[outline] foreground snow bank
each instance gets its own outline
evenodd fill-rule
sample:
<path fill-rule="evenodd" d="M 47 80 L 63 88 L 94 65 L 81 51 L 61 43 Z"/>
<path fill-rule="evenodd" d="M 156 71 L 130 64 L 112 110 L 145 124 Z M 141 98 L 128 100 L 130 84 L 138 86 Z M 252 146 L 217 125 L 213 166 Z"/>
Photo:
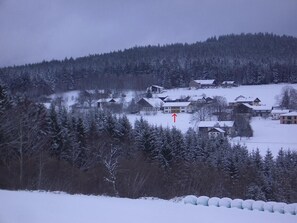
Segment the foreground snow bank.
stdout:
<path fill-rule="evenodd" d="M 155 200 L 151 199 L 142 199 L 134 200 L 130 199 L 77 195 L 58 194 L 41 192 L 8 191 L 0 190 L 0 222 L 3 223 L 50 223 L 54 222 L 73 223 L 79 223 L 84 222 L 93 223 L 104 222 L 115 223 L 124 222 L 135 223 L 168 222 L 172 223 L 183 222 L 218 222 L 239 223 L 262 222 L 277 223 L 282 222 L 291 223 L 296 222 L 296 216 L 285 214 L 273 214 L 265 212 L 255 211 L 245 211 L 234 208 L 227 208 L 207 207 L 200 205 L 184 205 L 182 201 L 178 203 L 159 199 Z"/>
<path fill-rule="evenodd" d="M 214 197 L 210 198 L 206 196 L 203 196 L 197 197 L 193 195 L 187 195 L 183 200 L 184 203 L 187 204 L 218 207 L 233 208 L 248 210 L 261 211 L 265 211 L 265 212 L 286 214 L 297 215 L 297 203 L 292 204 L 288 204 L 279 202 L 266 202 L 258 200 L 258 201 L 247 199 L 249 200 L 235 199 L 234 200 L 225 197 L 223 198 Z"/>

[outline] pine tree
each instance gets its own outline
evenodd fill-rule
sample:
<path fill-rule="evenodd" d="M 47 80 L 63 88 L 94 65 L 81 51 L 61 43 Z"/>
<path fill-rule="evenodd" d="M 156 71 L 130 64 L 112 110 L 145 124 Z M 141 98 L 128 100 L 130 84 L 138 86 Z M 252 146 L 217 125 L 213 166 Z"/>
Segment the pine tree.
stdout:
<path fill-rule="evenodd" d="M 275 163 L 273 159 L 273 156 L 270 150 L 267 150 L 266 154 L 264 158 L 263 173 L 263 181 L 264 185 L 263 186 L 263 191 L 267 200 L 270 201 L 272 201 L 276 199 L 275 194 L 274 196 L 275 190 Z"/>

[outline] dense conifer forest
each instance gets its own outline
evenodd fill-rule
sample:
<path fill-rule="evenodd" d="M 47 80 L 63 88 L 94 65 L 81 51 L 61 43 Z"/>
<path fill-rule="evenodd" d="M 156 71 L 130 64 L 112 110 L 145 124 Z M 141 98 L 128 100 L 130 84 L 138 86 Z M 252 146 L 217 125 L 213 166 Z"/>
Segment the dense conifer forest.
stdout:
<path fill-rule="evenodd" d="M 218 81 L 233 80 L 240 84 L 262 84 L 286 82 L 291 83 L 297 83 L 297 38 L 286 36 L 259 33 L 254 34 L 228 35 L 210 38 L 203 42 L 198 42 L 191 44 L 173 44 L 161 46 L 155 46 L 135 47 L 121 51 L 83 57 L 75 59 L 67 58 L 61 61 L 55 60 L 21 66 L 0 68 L 0 81 L 8 87 L 12 93 L 24 93 L 29 96 L 36 97 L 56 92 L 78 89 L 144 89 L 151 84 L 158 84 L 168 88 L 187 87 L 191 79 L 214 78 Z"/>
<path fill-rule="evenodd" d="M 189 194 L 261 200 L 270 201 L 297 202 L 297 152 L 280 150 L 277 157 L 273 157 L 269 150 L 263 158 L 258 150 L 250 153 L 245 147 L 238 145 L 233 146 L 224 138 L 209 139 L 201 137 L 191 128 L 184 134 L 176 128 L 171 129 L 154 126 L 141 119 L 136 121 L 133 126 L 124 115 L 116 116 L 97 109 L 82 113 L 72 111 L 68 112 L 65 108 L 52 105 L 50 109 L 31 101 L 27 98 L 9 95 L 4 87 L 0 86 L 0 189 L 16 189 L 62 191 L 73 193 L 96 194 L 136 198 L 146 196 L 169 198 Z"/>

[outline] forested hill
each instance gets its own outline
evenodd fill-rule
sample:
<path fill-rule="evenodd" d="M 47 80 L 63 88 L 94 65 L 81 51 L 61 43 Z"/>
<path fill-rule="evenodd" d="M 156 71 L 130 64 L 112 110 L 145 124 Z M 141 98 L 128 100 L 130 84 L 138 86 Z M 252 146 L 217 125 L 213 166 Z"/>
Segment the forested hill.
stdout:
<path fill-rule="evenodd" d="M 110 88 L 127 89 L 145 89 L 148 85 L 153 83 L 165 86 L 167 88 L 188 86 L 189 80 L 194 79 L 214 78 L 219 81 L 228 80 L 234 80 L 241 84 L 262 84 L 284 82 L 297 82 L 297 38 L 293 37 L 259 33 L 253 34 L 229 35 L 209 38 L 205 41 L 192 44 L 173 44 L 162 46 L 155 46 L 135 47 L 127 50 L 97 55 L 92 55 L 75 59 L 70 58 L 60 61 L 54 60 L 52 61 L 0 69 L 0 83 L 4 82 L 12 93 L 25 92 L 31 96 L 76 89 Z"/>

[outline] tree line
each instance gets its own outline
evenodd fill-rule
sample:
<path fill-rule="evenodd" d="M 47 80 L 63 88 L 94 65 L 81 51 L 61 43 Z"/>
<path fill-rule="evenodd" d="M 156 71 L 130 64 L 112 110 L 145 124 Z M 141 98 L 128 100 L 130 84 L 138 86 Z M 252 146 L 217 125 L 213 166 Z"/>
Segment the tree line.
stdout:
<path fill-rule="evenodd" d="M 245 147 L 238 145 L 232 145 L 224 138 L 210 139 L 202 137 L 191 128 L 184 134 L 179 130 L 175 128 L 170 129 L 151 125 L 143 119 L 136 120 L 133 127 L 126 116 L 114 115 L 95 109 L 82 113 L 70 112 L 62 107 L 57 107 L 53 105 L 47 109 L 42 105 L 33 102 L 27 98 L 10 96 L 4 87 L 0 87 L 0 189 L 17 189 L 63 191 L 70 193 L 99 194 L 134 198 L 148 196 L 167 198 L 189 194 L 248 199 L 281 201 L 290 203 L 297 201 L 297 152 L 280 150 L 277 157 L 273 157 L 269 150 L 263 158 L 258 150 L 249 153 Z"/>
<path fill-rule="evenodd" d="M 0 81 L 6 84 L 13 93 L 21 93 L 31 97 L 37 97 L 57 92 L 78 89 L 145 89 L 152 84 L 162 85 L 167 88 L 182 87 L 187 87 L 190 81 L 194 79 L 215 79 L 219 82 L 226 80 L 233 80 L 240 84 L 264 84 L 285 82 L 290 83 L 297 83 L 297 39 L 289 36 L 281 36 L 260 33 L 255 34 L 228 35 L 210 38 L 203 42 L 198 42 L 191 44 L 176 44 L 139 47 L 103 54 L 97 54 L 75 59 L 69 58 L 60 61 L 55 60 L 21 66 L 7 67 L 0 69 Z"/>

